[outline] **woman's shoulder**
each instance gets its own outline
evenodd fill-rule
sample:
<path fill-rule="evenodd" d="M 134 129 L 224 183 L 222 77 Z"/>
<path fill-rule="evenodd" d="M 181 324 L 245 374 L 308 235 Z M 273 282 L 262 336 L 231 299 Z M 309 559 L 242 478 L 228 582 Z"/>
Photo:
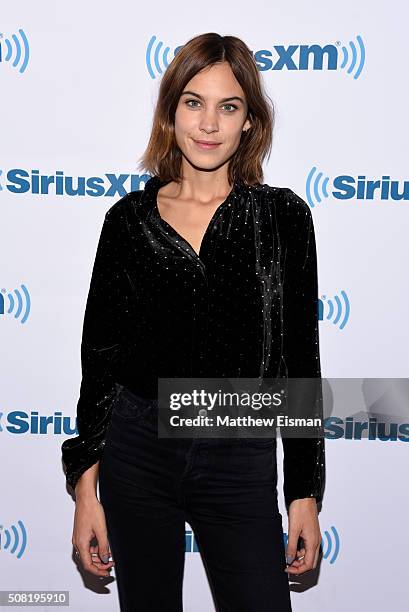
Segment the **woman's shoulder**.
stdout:
<path fill-rule="evenodd" d="M 143 190 L 136 190 L 127 193 L 118 200 L 107 210 L 105 215 L 105 219 L 112 221 L 119 221 L 125 218 L 125 215 L 131 210 L 136 210 L 140 202 Z"/>
<path fill-rule="evenodd" d="M 292 218 L 296 217 L 300 218 L 309 219 L 311 216 L 311 209 L 305 199 L 292 189 L 288 187 L 273 186 L 266 184 L 261 184 L 255 188 L 261 194 L 265 194 L 264 200 L 267 210 L 271 212 L 272 208 L 278 214 L 287 218 L 290 216 Z"/>
<path fill-rule="evenodd" d="M 260 184 L 256 186 L 256 190 L 261 193 L 265 193 L 269 202 L 278 203 L 279 205 L 303 210 L 310 209 L 309 205 L 307 203 L 299 194 L 289 187 L 274 186 L 264 183 L 266 184 Z"/>

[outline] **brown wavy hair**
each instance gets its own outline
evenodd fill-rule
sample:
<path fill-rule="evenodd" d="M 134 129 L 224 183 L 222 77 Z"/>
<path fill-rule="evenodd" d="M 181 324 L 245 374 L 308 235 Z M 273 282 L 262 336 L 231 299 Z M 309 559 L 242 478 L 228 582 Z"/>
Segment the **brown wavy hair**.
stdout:
<path fill-rule="evenodd" d="M 262 161 L 271 154 L 272 136 L 275 119 L 275 111 L 273 103 L 267 94 L 256 63 L 248 46 L 240 39 L 234 36 L 223 36 L 212 32 L 202 34 L 194 37 L 181 47 L 167 68 L 161 80 L 158 98 L 154 113 L 151 134 L 146 150 L 138 161 L 138 169 L 159 177 L 159 180 L 180 182 L 182 154 L 177 144 L 174 133 L 174 120 L 177 106 L 181 95 L 186 85 L 200 70 L 217 63 L 227 61 L 244 92 L 248 106 L 248 118 L 251 123 L 251 128 L 242 133 L 239 147 L 229 161 L 228 168 L 228 179 L 231 184 L 238 179 L 249 185 L 261 184 L 263 180 Z"/>

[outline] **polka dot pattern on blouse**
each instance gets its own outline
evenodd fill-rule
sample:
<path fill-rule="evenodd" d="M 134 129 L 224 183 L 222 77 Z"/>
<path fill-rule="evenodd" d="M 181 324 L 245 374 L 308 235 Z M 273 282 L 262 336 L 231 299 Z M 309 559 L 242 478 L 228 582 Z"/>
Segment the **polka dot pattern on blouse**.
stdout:
<path fill-rule="evenodd" d="M 127 387 L 137 395 L 148 398 L 157 398 L 157 377 L 217 377 L 320 377 L 317 261 L 314 229 L 311 211 L 307 203 L 290 189 L 262 184 L 250 187 L 237 180 L 226 199 L 217 208 L 208 225 L 198 253 L 179 233 L 160 216 L 157 204 L 157 192 L 164 183 L 154 176 L 147 181 L 144 189 L 128 193 L 112 205 L 106 213 L 97 248 L 85 310 L 81 348 L 82 377 L 77 409 L 78 436 L 64 441 L 62 449 L 68 483 L 74 487 L 80 475 L 100 458 L 119 385 Z M 283 437 L 284 461 L 284 492 L 286 504 L 297 498 L 313 497 L 321 501 L 325 474 L 324 438 L 299 439 Z"/>

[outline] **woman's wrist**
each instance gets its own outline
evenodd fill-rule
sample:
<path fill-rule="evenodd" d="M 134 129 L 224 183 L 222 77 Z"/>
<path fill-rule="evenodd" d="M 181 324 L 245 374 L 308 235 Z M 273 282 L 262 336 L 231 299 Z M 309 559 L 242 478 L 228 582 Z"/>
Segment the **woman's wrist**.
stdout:
<path fill-rule="evenodd" d="M 98 498 L 97 497 L 96 491 L 94 487 L 85 487 L 77 486 L 75 490 L 75 494 L 76 502 L 83 501 L 93 501 Z"/>
<path fill-rule="evenodd" d="M 96 491 L 99 466 L 99 462 L 94 464 L 83 473 L 79 479 L 75 487 L 75 496 L 77 500 L 81 499 L 90 500 L 96 499 L 97 495 Z"/>

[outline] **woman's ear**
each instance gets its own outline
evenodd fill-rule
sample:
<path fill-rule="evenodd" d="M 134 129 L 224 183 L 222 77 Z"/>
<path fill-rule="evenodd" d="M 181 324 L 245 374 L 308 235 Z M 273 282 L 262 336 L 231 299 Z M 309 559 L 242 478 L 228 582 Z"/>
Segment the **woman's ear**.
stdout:
<path fill-rule="evenodd" d="M 252 114 L 248 113 L 246 120 L 243 126 L 242 131 L 245 132 L 249 129 L 250 129 L 252 124 L 251 121 L 251 115 Z"/>

